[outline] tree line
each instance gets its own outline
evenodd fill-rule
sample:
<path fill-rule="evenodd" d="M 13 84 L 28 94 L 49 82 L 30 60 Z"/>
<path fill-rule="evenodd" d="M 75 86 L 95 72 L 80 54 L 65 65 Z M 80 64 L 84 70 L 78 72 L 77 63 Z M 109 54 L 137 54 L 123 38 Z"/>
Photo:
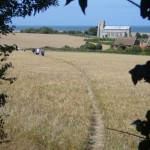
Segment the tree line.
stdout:
<path fill-rule="evenodd" d="M 71 30 L 65 31 L 67 30 L 61 31 L 59 31 L 54 29 L 50 27 L 42 26 L 44 27 L 36 28 L 27 28 L 19 31 L 22 33 L 33 33 L 48 34 L 67 34 L 74 35 L 78 35 L 85 36 L 83 35 L 96 36 L 97 34 L 97 27 L 91 27 L 87 30 L 85 31 L 75 30 Z"/>

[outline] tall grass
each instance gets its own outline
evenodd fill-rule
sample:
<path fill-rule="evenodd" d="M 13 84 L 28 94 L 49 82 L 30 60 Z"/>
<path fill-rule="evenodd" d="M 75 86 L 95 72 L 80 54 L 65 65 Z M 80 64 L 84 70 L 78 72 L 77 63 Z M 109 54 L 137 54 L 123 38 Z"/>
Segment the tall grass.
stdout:
<path fill-rule="evenodd" d="M 84 149 L 86 148 L 89 135 L 90 122 L 92 118 L 92 111 L 91 102 L 88 95 L 79 73 L 77 69 L 67 64 L 57 60 L 52 59 L 48 56 L 43 57 L 34 55 L 31 53 L 15 52 L 11 57 L 11 59 L 15 67 L 15 68 L 7 73 L 17 77 L 16 81 L 13 85 L 6 84 L 2 86 L 9 96 L 8 102 L 7 106 L 3 109 L 3 113 L 10 115 L 5 121 L 5 128 L 9 138 L 11 142 L 6 144 L 0 145 L 2 149 L 15 150 L 39 149 L 42 150 L 59 149 L 63 150 L 70 149 Z"/>
<path fill-rule="evenodd" d="M 142 136 L 139 132 L 136 131 L 135 126 L 131 125 L 132 122 L 137 119 L 142 119 L 142 120 L 146 119 L 145 116 L 150 107 L 150 96 L 149 91 L 150 85 L 141 81 L 135 87 L 132 82 L 130 74 L 127 72 L 131 69 L 137 64 L 144 64 L 150 58 L 146 56 L 123 55 L 107 54 L 96 54 L 92 53 L 88 54 L 82 53 L 52 53 L 53 56 L 64 60 L 69 61 L 75 64 L 84 70 L 84 72 L 88 78 L 97 100 L 98 105 L 101 112 L 103 116 L 105 128 L 105 142 L 104 140 L 105 145 L 104 149 L 109 150 L 113 150 L 111 149 L 118 150 L 136 150 L 141 139 L 136 136 L 131 135 L 127 134 L 129 133 L 137 135 Z"/>
<path fill-rule="evenodd" d="M 106 54 L 57 52 L 46 52 L 45 57 L 36 56 L 29 52 L 16 52 L 10 57 L 15 67 L 16 68 L 7 73 L 17 77 L 16 83 L 10 85 L 7 83 L 3 84 L 3 89 L 9 96 L 8 102 L 2 112 L 10 115 L 5 121 L 5 128 L 11 141 L 10 143 L 0 145 L 3 149 L 15 150 L 28 149 L 52 149 L 71 150 L 86 149 L 87 144 L 90 132 L 90 128 L 92 117 L 92 103 L 87 92 L 87 88 L 83 80 L 84 76 L 86 77 L 96 98 L 98 106 L 103 117 L 105 128 L 104 138 L 105 150 L 132 150 L 137 149 L 140 139 L 134 136 L 116 131 L 115 130 L 118 130 L 135 134 L 140 135 L 131 124 L 135 119 L 145 119 L 145 115 L 150 106 L 149 95 L 150 97 L 149 91 L 150 85 L 141 81 L 135 86 L 132 84 L 131 77 L 128 71 L 137 64 L 143 64 L 150 58 L 146 56 L 138 56 Z M 80 69 L 84 73 L 81 75 Z M 111 130 L 107 128 L 115 129 Z"/>

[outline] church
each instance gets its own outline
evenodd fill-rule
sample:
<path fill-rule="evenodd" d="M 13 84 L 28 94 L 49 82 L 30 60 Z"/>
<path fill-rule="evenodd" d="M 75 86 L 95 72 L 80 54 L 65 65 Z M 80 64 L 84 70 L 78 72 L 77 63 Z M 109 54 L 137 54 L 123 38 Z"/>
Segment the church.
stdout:
<path fill-rule="evenodd" d="M 104 38 L 111 38 L 126 37 L 130 37 L 131 35 L 131 27 L 129 26 L 105 26 L 105 21 L 100 21 L 99 25 L 98 23 L 97 37 Z"/>

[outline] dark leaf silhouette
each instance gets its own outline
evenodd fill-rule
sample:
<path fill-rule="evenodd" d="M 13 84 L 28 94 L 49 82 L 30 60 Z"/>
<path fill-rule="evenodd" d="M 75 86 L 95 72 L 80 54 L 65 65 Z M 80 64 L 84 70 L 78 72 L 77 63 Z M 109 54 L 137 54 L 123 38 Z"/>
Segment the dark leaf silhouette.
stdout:
<path fill-rule="evenodd" d="M 138 81 L 142 80 L 142 79 L 146 80 L 144 81 L 150 83 L 150 61 L 147 61 L 146 64 L 142 65 L 137 65 L 132 69 L 128 72 L 131 74 L 133 83 L 136 85 Z"/>
<path fill-rule="evenodd" d="M 85 10 L 87 6 L 87 0 L 79 0 L 79 4 L 84 14 L 85 14 Z"/>
<path fill-rule="evenodd" d="M 140 11 L 141 9 L 141 16 L 144 18 L 148 17 L 149 21 L 150 19 L 150 0 L 141 0 Z"/>
<path fill-rule="evenodd" d="M 138 150 L 150 150 L 150 136 L 149 138 L 150 132 L 150 110 L 148 110 L 145 117 L 146 117 L 146 120 L 144 120 L 138 119 L 134 121 L 131 125 L 135 125 L 137 131 L 143 136 L 145 136 L 145 139 L 141 141 L 140 142 L 138 148 Z"/>
<path fill-rule="evenodd" d="M 79 0 L 79 4 L 83 13 L 85 14 L 85 10 L 87 6 L 87 1 L 89 0 Z M 66 0 L 66 4 L 64 5 L 68 5 L 69 3 L 73 1 L 74 0 Z"/>
<path fill-rule="evenodd" d="M 141 1 L 140 5 L 131 0 L 126 0 L 128 1 L 134 5 L 140 8 L 140 12 L 142 17 L 145 18 L 149 17 L 148 18 L 149 21 L 150 19 L 150 0 L 141 0 Z"/>
<path fill-rule="evenodd" d="M 64 5 L 67 5 L 74 0 L 66 0 L 66 4 Z"/>

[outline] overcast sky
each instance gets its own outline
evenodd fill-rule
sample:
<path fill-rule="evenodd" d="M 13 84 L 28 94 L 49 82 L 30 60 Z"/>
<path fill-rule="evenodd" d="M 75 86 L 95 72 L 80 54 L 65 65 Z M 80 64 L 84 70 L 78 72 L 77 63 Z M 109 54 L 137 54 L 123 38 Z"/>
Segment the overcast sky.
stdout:
<path fill-rule="evenodd" d="M 150 25 L 150 21 L 146 19 L 144 19 L 140 16 L 140 12 L 139 8 L 135 6 L 126 0 L 88 0 L 88 6 L 86 10 L 86 15 L 83 14 L 78 4 L 78 0 L 74 0 L 73 2 L 66 6 L 64 6 L 65 4 L 65 0 L 59 0 L 59 6 L 57 7 L 51 7 L 46 11 L 42 13 L 36 14 L 36 16 L 32 16 L 24 18 L 14 18 L 13 20 L 13 24 L 16 25 L 49 25 L 47 26 L 56 25 L 88 25 L 97 26 L 100 20 L 104 20 L 106 21 L 106 25 L 127 25 L 134 26 L 132 25 L 139 26 L 148 26 Z M 140 0 L 133 0 L 138 4 L 140 4 Z"/>

